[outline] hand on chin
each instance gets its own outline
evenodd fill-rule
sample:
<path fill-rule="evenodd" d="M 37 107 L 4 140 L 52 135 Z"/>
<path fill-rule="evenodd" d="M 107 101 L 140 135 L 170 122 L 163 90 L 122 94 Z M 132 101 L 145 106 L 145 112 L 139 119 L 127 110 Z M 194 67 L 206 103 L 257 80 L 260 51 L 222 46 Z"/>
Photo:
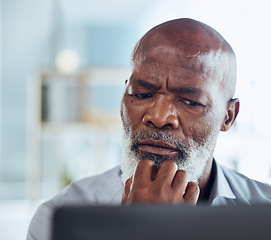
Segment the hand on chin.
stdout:
<path fill-rule="evenodd" d="M 176 163 L 170 160 L 165 160 L 160 166 L 158 171 L 155 163 L 152 160 L 146 159 L 139 162 L 134 175 L 126 181 L 125 186 L 123 192 L 122 201 L 122 205 L 137 204 L 189 204 L 194 205 L 197 203 L 199 196 L 199 188 L 197 184 L 193 182 L 188 182 L 188 178 L 186 172 L 182 170 L 178 170 Z"/>

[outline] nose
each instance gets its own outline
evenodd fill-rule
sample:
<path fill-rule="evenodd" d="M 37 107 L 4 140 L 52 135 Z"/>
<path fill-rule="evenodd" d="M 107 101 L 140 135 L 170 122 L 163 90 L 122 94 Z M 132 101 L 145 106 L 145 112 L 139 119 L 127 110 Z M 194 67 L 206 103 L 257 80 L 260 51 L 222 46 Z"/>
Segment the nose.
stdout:
<path fill-rule="evenodd" d="M 143 123 L 147 126 L 153 126 L 160 129 L 165 128 L 178 129 L 180 125 L 180 122 L 176 111 L 175 108 L 170 101 L 167 101 L 166 97 L 161 97 L 155 101 L 152 105 L 148 107 L 147 111 L 143 117 Z"/>

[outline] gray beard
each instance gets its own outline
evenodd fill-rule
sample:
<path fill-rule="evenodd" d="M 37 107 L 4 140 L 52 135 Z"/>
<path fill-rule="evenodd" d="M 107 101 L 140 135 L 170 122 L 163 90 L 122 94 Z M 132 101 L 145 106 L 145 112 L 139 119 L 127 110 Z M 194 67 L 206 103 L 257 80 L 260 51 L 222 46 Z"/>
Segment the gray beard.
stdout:
<path fill-rule="evenodd" d="M 166 160 L 170 160 L 174 161 L 177 165 L 179 170 L 183 170 L 187 172 L 188 177 L 188 181 L 192 181 L 198 183 L 200 179 L 204 172 L 207 162 L 212 156 L 217 136 L 215 133 L 210 133 L 207 140 L 201 141 L 201 143 L 195 142 L 192 138 L 188 139 L 188 143 L 186 144 L 181 143 L 176 140 L 169 134 L 165 132 L 145 132 L 136 134 L 133 136 L 129 135 L 127 129 L 122 131 L 122 145 L 121 168 L 123 173 L 122 178 L 123 182 L 125 183 L 127 179 L 134 175 L 135 170 L 139 162 L 144 159 L 149 159 L 155 162 L 158 168 L 162 162 Z M 142 152 L 137 147 L 137 143 L 141 140 L 147 138 L 159 139 L 176 145 L 179 153 L 178 156 L 172 156 L 174 157 L 156 155 Z"/>

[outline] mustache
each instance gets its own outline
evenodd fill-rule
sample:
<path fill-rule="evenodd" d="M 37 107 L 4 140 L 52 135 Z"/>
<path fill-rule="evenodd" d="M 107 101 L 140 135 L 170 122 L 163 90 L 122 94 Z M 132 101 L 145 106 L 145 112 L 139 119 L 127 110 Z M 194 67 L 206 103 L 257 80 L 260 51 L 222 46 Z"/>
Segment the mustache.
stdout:
<path fill-rule="evenodd" d="M 161 140 L 174 145 L 176 146 L 177 150 L 182 157 L 186 156 L 188 152 L 189 148 L 189 146 L 181 142 L 174 137 L 169 133 L 168 132 L 156 131 L 146 131 L 142 132 L 138 132 L 131 136 L 132 143 L 131 148 L 131 150 L 137 150 L 137 149 L 139 142 L 145 139 L 151 138 L 155 140 Z"/>

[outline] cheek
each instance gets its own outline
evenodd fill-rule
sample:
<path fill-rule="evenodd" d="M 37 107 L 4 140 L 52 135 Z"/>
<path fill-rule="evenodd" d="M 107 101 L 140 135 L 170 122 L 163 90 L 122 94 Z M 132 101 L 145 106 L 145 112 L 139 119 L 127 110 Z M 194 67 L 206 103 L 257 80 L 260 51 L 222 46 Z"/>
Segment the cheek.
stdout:
<path fill-rule="evenodd" d="M 188 127 L 189 131 L 189 134 L 195 142 L 199 143 L 203 143 L 204 142 L 208 139 L 212 137 L 217 137 L 220 131 L 220 125 L 219 120 L 212 115 L 210 114 L 208 114 L 208 115 L 193 121 L 190 121 L 190 123 Z"/>
<path fill-rule="evenodd" d="M 130 98 L 126 96 L 127 97 L 124 97 L 122 102 L 121 105 L 121 116 L 124 127 L 128 127 L 134 129 L 139 125 L 142 119 L 142 108 L 143 110 L 144 106 L 139 106 L 135 105 L 133 98 Z"/>

